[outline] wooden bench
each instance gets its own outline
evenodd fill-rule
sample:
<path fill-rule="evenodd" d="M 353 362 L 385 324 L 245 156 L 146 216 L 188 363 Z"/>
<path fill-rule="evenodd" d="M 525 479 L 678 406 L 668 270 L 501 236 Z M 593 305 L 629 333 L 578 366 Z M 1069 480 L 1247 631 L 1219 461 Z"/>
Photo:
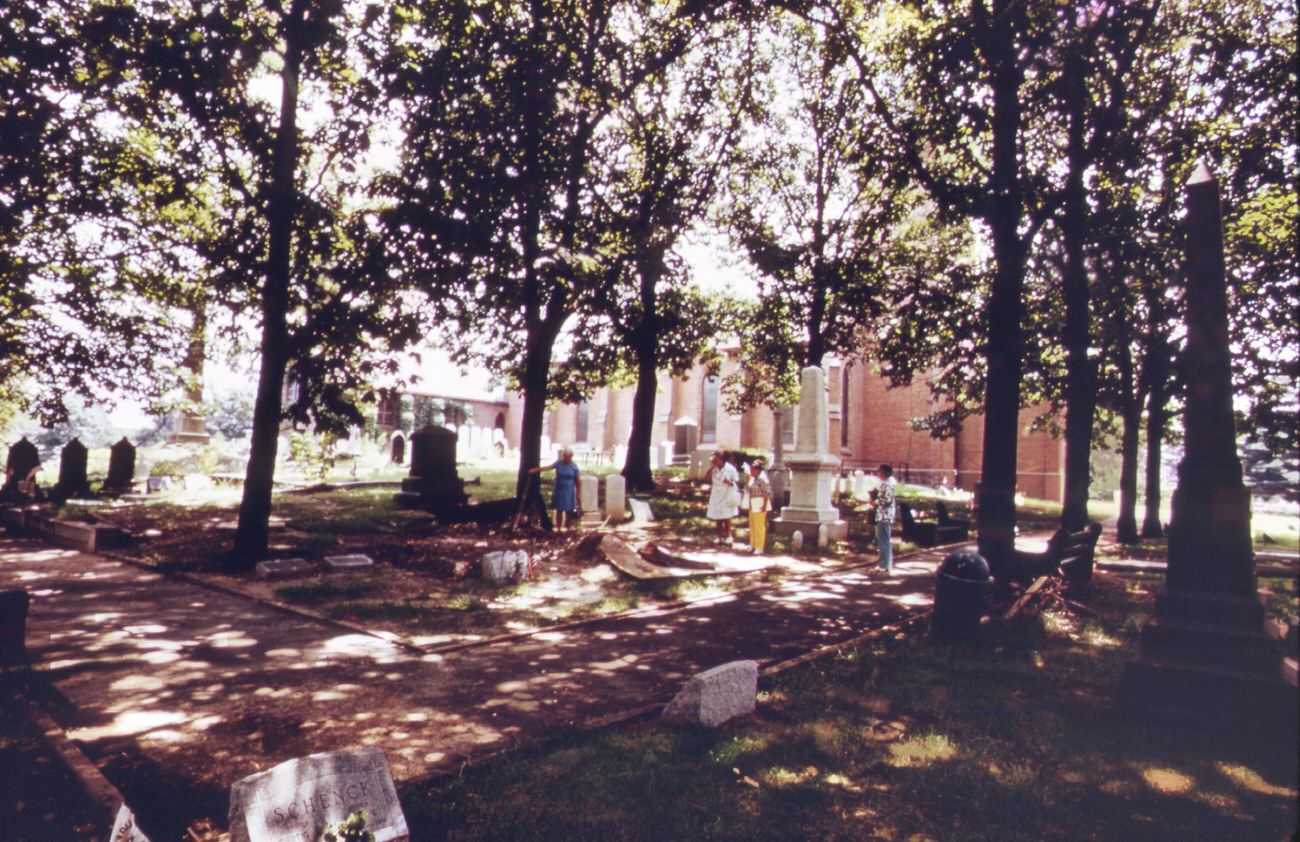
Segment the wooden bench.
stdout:
<path fill-rule="evenodd" d="M 961 542 L 967 540 L 969 525 L 964 523 L 954 523 L 946 524 L 935 521 L 917 521 L 911 506 L 907 503 L 898 500 L 897 505 L 902 523 L 902 538 L 921 547 L 931 547 L 941 544 Z"/>
<path fill-rule="evenodd" d="M 1095 548 L 1102 529 L 1100 522 L 1091 522 L 1082 530 L 1072 532 L 1062 528 L 1052 535 L 1044 552 L 1038 553 L 1015 551 L 1013 555 L 1014 567 L 1014 578 L 1020 581 L 1029 581 L 1039 576 L 1059 574 L 1074 582 L 1086 582 L 1091 580 L 1094 566 Z"/>
<path fill-rule="evenodd" d="M 969 533 L 970 525 L 970 521 L 966 519 L 956 518 L 951 517 L 945 503 L 941 501 L 936 503 L 936 508 L 937 522 L 941 528 L 948 528 L 961 531 L 961 537 L 955 540 L 966 540 Z"/>

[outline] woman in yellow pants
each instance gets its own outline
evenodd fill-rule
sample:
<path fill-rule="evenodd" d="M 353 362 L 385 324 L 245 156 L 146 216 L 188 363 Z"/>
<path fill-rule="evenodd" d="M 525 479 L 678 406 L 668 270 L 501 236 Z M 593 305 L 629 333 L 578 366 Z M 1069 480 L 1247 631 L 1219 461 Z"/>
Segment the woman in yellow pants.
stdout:
<path fill-rule="evenodd" d="M 751 466 L 751 478 L 747 486 L 749 498 L 749 520 L 751 553 L 762 554 L 765 549 L 768 511 L 770 511 L 772 493 L 770 484 L 763 471 L 763 460 L 755 460 Z"/>

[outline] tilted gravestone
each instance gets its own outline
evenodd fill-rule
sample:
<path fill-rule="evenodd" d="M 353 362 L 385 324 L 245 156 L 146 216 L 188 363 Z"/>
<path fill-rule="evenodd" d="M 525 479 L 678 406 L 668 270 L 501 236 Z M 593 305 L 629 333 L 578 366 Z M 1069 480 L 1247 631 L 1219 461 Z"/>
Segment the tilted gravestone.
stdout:
<path fill-rule="evenodd" d="M 364 810 L 367 814 L 366 828 L 380 842 L 407 839 L 409 833 L 382 750 L 371 747 L 317 754 L 295 759 L 236 782 L 231 788 L 229 822 L 232 842 L 317 842 L 326 826 L 342 820 L 355 811 Z"/>
<path fill-rule="evenodd" d="M 635 498 L 629 498 L 628 502 L 632 512 L 634 522 L 641 523 L 645 523 L 654 522 L 654 516 L 650 504 L 646 501 Z"/>
<path fill-rule="evenodd" d="M 51 494 L 57 500 L 65 500 L 76 497 L 87 497 L 91 494 L 88 481 L 88 449 L 75 437 L 61 450 L 59 477 L 56 485 Z"/>
<path fill-rule="evenodd" d="M 107 478 L 101 488 L 101 493 L 119 494 L 130 490 L 134 482 L 136 453 L 136 448 L 124 437 L 110 447 L 110 458 Z"/>
<path fill-rule="evenodd" d="M 109 842 L 149 842 L 148 837 L 139 829 L 134 814 L 124 802 L 118 809 L 109 838 Z"/>
<path fill-rule="evenodd" d="M 715 727 L 736 717 L 753 713 L 756 708 L 758 669 L 757 661 L 741 660 L 720 665 L 691 678 L 663 711 L 662 717 L 665 721 L 682 724 L 694 724 Z"/>
<path fill-rule="evenodd" d="M 405 463 L 406 451 L 406 437 L 400 432 L 395 432 L 391 439 L 391 449 L 390 454 L 392 464 L 400 465 Z"/>
<path fill-rule="evenodd" d="M 401 491 L 394 498 L 399 505 L 432 509 L 465 505 L 469 497 L 464 491 L 464 483 L 459 477 L 456 469 L 457 435 L 453 430 L 429 425 L 411 435 L 410 474 L 403 482 Z"/>

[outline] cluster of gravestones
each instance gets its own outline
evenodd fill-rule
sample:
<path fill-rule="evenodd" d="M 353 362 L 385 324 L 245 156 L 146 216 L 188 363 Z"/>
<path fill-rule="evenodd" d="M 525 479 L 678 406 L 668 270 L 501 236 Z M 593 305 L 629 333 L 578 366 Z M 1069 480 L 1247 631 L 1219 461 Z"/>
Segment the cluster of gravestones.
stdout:
<path fill-rule="evenodd" d="M 124 437 L 110 448 L 108 476 L 96 492 L 92 492 L 88 479 L 88 449 L 75 437 L 61 450 L 58 480 L 48 492 L 49 498 L 59 502 L 78 497 L 89 497 L 96 493 L 102 496 L 116 496 L 130 491 L 135 481 L 136 448 Z M 27 491 L 23 486 L 41 465 L 38 449 L 24 437 L 8 449 L 4 485 L 0 489 L 0 501 L 20 502 L 42 496 L 39 490 Z"/>

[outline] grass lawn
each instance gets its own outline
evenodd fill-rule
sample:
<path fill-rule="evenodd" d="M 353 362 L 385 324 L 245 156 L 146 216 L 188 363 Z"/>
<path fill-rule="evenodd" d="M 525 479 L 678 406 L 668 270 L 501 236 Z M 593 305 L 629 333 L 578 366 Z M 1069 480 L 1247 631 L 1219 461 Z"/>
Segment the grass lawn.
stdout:
<path fill-rule="evenodd" d="M 1158 579 L 1100 574 L 1087 601 L 1095 615 L 1052 611 L 993 627 L 978 646 L 949 648 L 916 633 L 762 680 L 758 715 L 714 730 L 669 728 L 651 720 L 595 733 L 561 735 L 547 744 L 467 770 L 458 778 L 402 794 L 414 839 L 933 839 L 1280 840 L 1296 830 L 1296 746 L 1232 737 L 1219 729 L 1133 720 L 1113 707 L 1114 689 L 1150 610 Z"/>

